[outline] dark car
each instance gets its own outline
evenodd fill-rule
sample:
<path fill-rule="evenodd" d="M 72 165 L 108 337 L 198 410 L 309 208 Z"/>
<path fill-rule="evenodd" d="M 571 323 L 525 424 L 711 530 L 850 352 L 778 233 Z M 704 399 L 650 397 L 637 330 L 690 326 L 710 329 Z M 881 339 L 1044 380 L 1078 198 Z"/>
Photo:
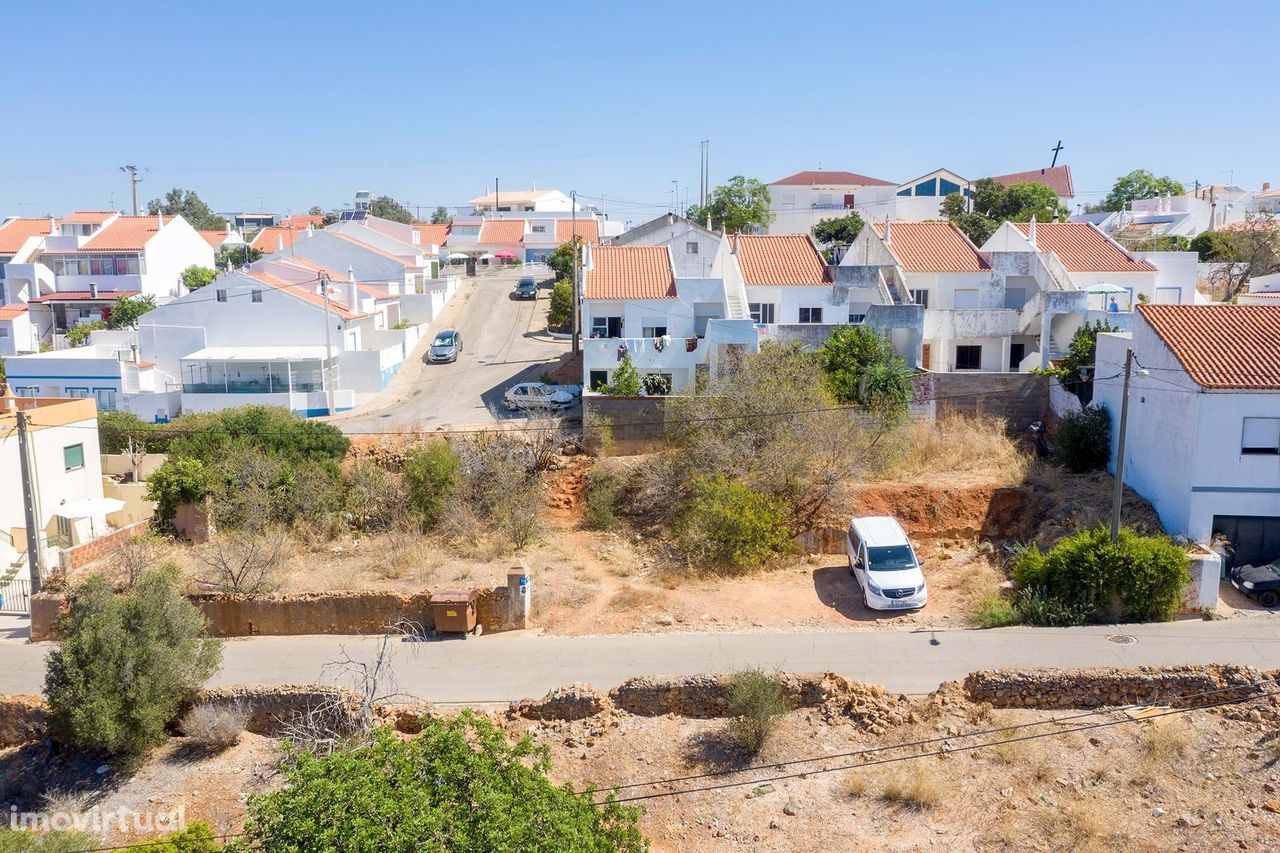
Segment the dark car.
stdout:
<path fill-rule="evenodd" d="M 531 277 L 522 277 L 517 283 L 515 287 L 515 294 L 520 298 L 537 298 L 538 287 L 535 279 Z"/>
<path fill-rule="evenodd" d="M 1244 595 L 1256 599 L 1263 607 L 1272 608 L 1280 604 L 1280 557 L 1270 563 L 1258 566 L 1249 565 L 1232 568 L 1228 574 L 1231 584 Z"/>
<path fill-rule="evenodd" d="M 427 356 L 429 361 L 439 363 L 456 361 L 463 347 L 460 333 L 454 330 L 443 330 L 437 333 L 428 350 Z"/>

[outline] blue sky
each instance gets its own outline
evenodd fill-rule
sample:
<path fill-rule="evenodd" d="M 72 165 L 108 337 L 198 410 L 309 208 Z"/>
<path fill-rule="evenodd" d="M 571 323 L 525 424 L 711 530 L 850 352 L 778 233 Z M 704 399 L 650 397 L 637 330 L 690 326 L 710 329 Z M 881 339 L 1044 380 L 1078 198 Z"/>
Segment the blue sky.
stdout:
<path fill-rule="evenodd" d="M 1193 182 L 1280 183 L 1277 159 L 1280 5 L 1268 3 L 920 3 L 879 0 L 873 3 L 507 2 L 212 3 L 18 3 L 5 11 L 6 130 L 0 140 L 0 215 L 60 212 L 128 205 L 128 182 L 118 165 L 147 166 L 140 201 L 176 185 L 197 190 L 216 210 L 305 211 L 310 205 L 341 206 L 363 187 L 424 207 L 461 204 L 499 180 L 504 188 L 537 186 L 608 197 L 611 215 L 640 220 L 666 209 L 673 179 L 696 196 L 700 139 L 710 139 L 712 183 L 739 173 L 769 181 L 804 168 L 846 169 L 900 182 L 942 165 L 969 177 L 1046 166 L 1060 137 L 1082 202 L 1097 200 L 1117 175 L 1139 167 Z"/>

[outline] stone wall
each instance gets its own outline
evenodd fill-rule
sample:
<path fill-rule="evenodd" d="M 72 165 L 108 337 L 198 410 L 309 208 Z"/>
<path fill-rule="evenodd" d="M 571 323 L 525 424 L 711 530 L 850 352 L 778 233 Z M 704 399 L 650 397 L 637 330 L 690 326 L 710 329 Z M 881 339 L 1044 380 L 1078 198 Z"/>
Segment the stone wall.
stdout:
<path fill-rule="evenodd" d="M 607 397 L 587 393 L 583 395 L 583 447 L 591 454 L 628 455 L 648 452 L 663 445 L 665 432 L 665 397 L 643 397 L 629 398 Z"/>
<path fill-rule="evenodd" d="M 280 737 L 286 733 L 289 726 L 307 714 L 314 712 L 323 714 L 327 723 L 337 730 L 349 732 L 359 729 L 359 697 L 353 692 L 342 688 L 319 685 L 290 685 L 275 687 L 252 685 L 236 685 L 201 690 L 192 704 L 207 704 L 219 707 L 238 707 L 247 711 L 246 731 L 269 737 Z"/>
<path fill-rule="evenodd" d="M 150 520 L 144 519 L 117 530 L 107 535 L 61 551 L 59 555 L 61 570 L 66 571 L 73 570 L 113 554 L 127 538 L 144 533 L 149 528 Z"/>
<path fill-rule="evenodd" d="M 1196 707 L 1262 693 L 1274 682 L 1276 674 L 1233 665 L 1208 665 L 1161 668 L 1060 670 L 1001 670 L 973 672 L 962 683 L 970 701 L 989 703 L 996 708 L 1063 709 L 1093 708 L 1136 704 L 1157 704 L 1175 707 Z"/>
<path fill-rule="evenodd" d="M 1049 410 L 1048 377 L 1021 373 L 955 372 L 949 373 L 926 373 L 915 377 L 917 394 L 920 398 L 933 400 L 936 417 L 951 412 L 975 415 L 990 415 L 1007 419 L 1010 433 L 1021 433 L 1035 420 L 1043 420 Z"/>

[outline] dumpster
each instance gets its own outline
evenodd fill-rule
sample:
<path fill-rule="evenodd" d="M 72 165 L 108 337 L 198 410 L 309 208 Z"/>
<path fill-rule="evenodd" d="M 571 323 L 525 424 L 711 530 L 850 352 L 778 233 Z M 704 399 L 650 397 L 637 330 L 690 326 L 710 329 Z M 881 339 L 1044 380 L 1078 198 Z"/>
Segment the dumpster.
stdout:
<path fill-rule="evenodd" d="M 478 622 L 476 602 L 479 595 L 478 591 L 473 589 L 445 589 L 432 594 L 430 602 L 434 623 L 433 636 L 443 632 L 461 632 L 465 638 L 468 634 L 481 635 L 483 628 Z"/>

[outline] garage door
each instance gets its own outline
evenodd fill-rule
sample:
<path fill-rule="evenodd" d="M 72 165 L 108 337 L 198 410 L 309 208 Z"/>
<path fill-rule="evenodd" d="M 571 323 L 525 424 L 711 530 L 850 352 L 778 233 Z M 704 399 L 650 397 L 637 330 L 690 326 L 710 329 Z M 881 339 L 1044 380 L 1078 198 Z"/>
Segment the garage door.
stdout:
<path fill-rule="evenodd" d="M 1280 517 L 1244 516 L 1215 516 L 1213 524 L 1214 532 L 1223 534 L 1235 547 L 1232 565 L 1258 565 L 1267 563 L 1280 557 Z"/>

